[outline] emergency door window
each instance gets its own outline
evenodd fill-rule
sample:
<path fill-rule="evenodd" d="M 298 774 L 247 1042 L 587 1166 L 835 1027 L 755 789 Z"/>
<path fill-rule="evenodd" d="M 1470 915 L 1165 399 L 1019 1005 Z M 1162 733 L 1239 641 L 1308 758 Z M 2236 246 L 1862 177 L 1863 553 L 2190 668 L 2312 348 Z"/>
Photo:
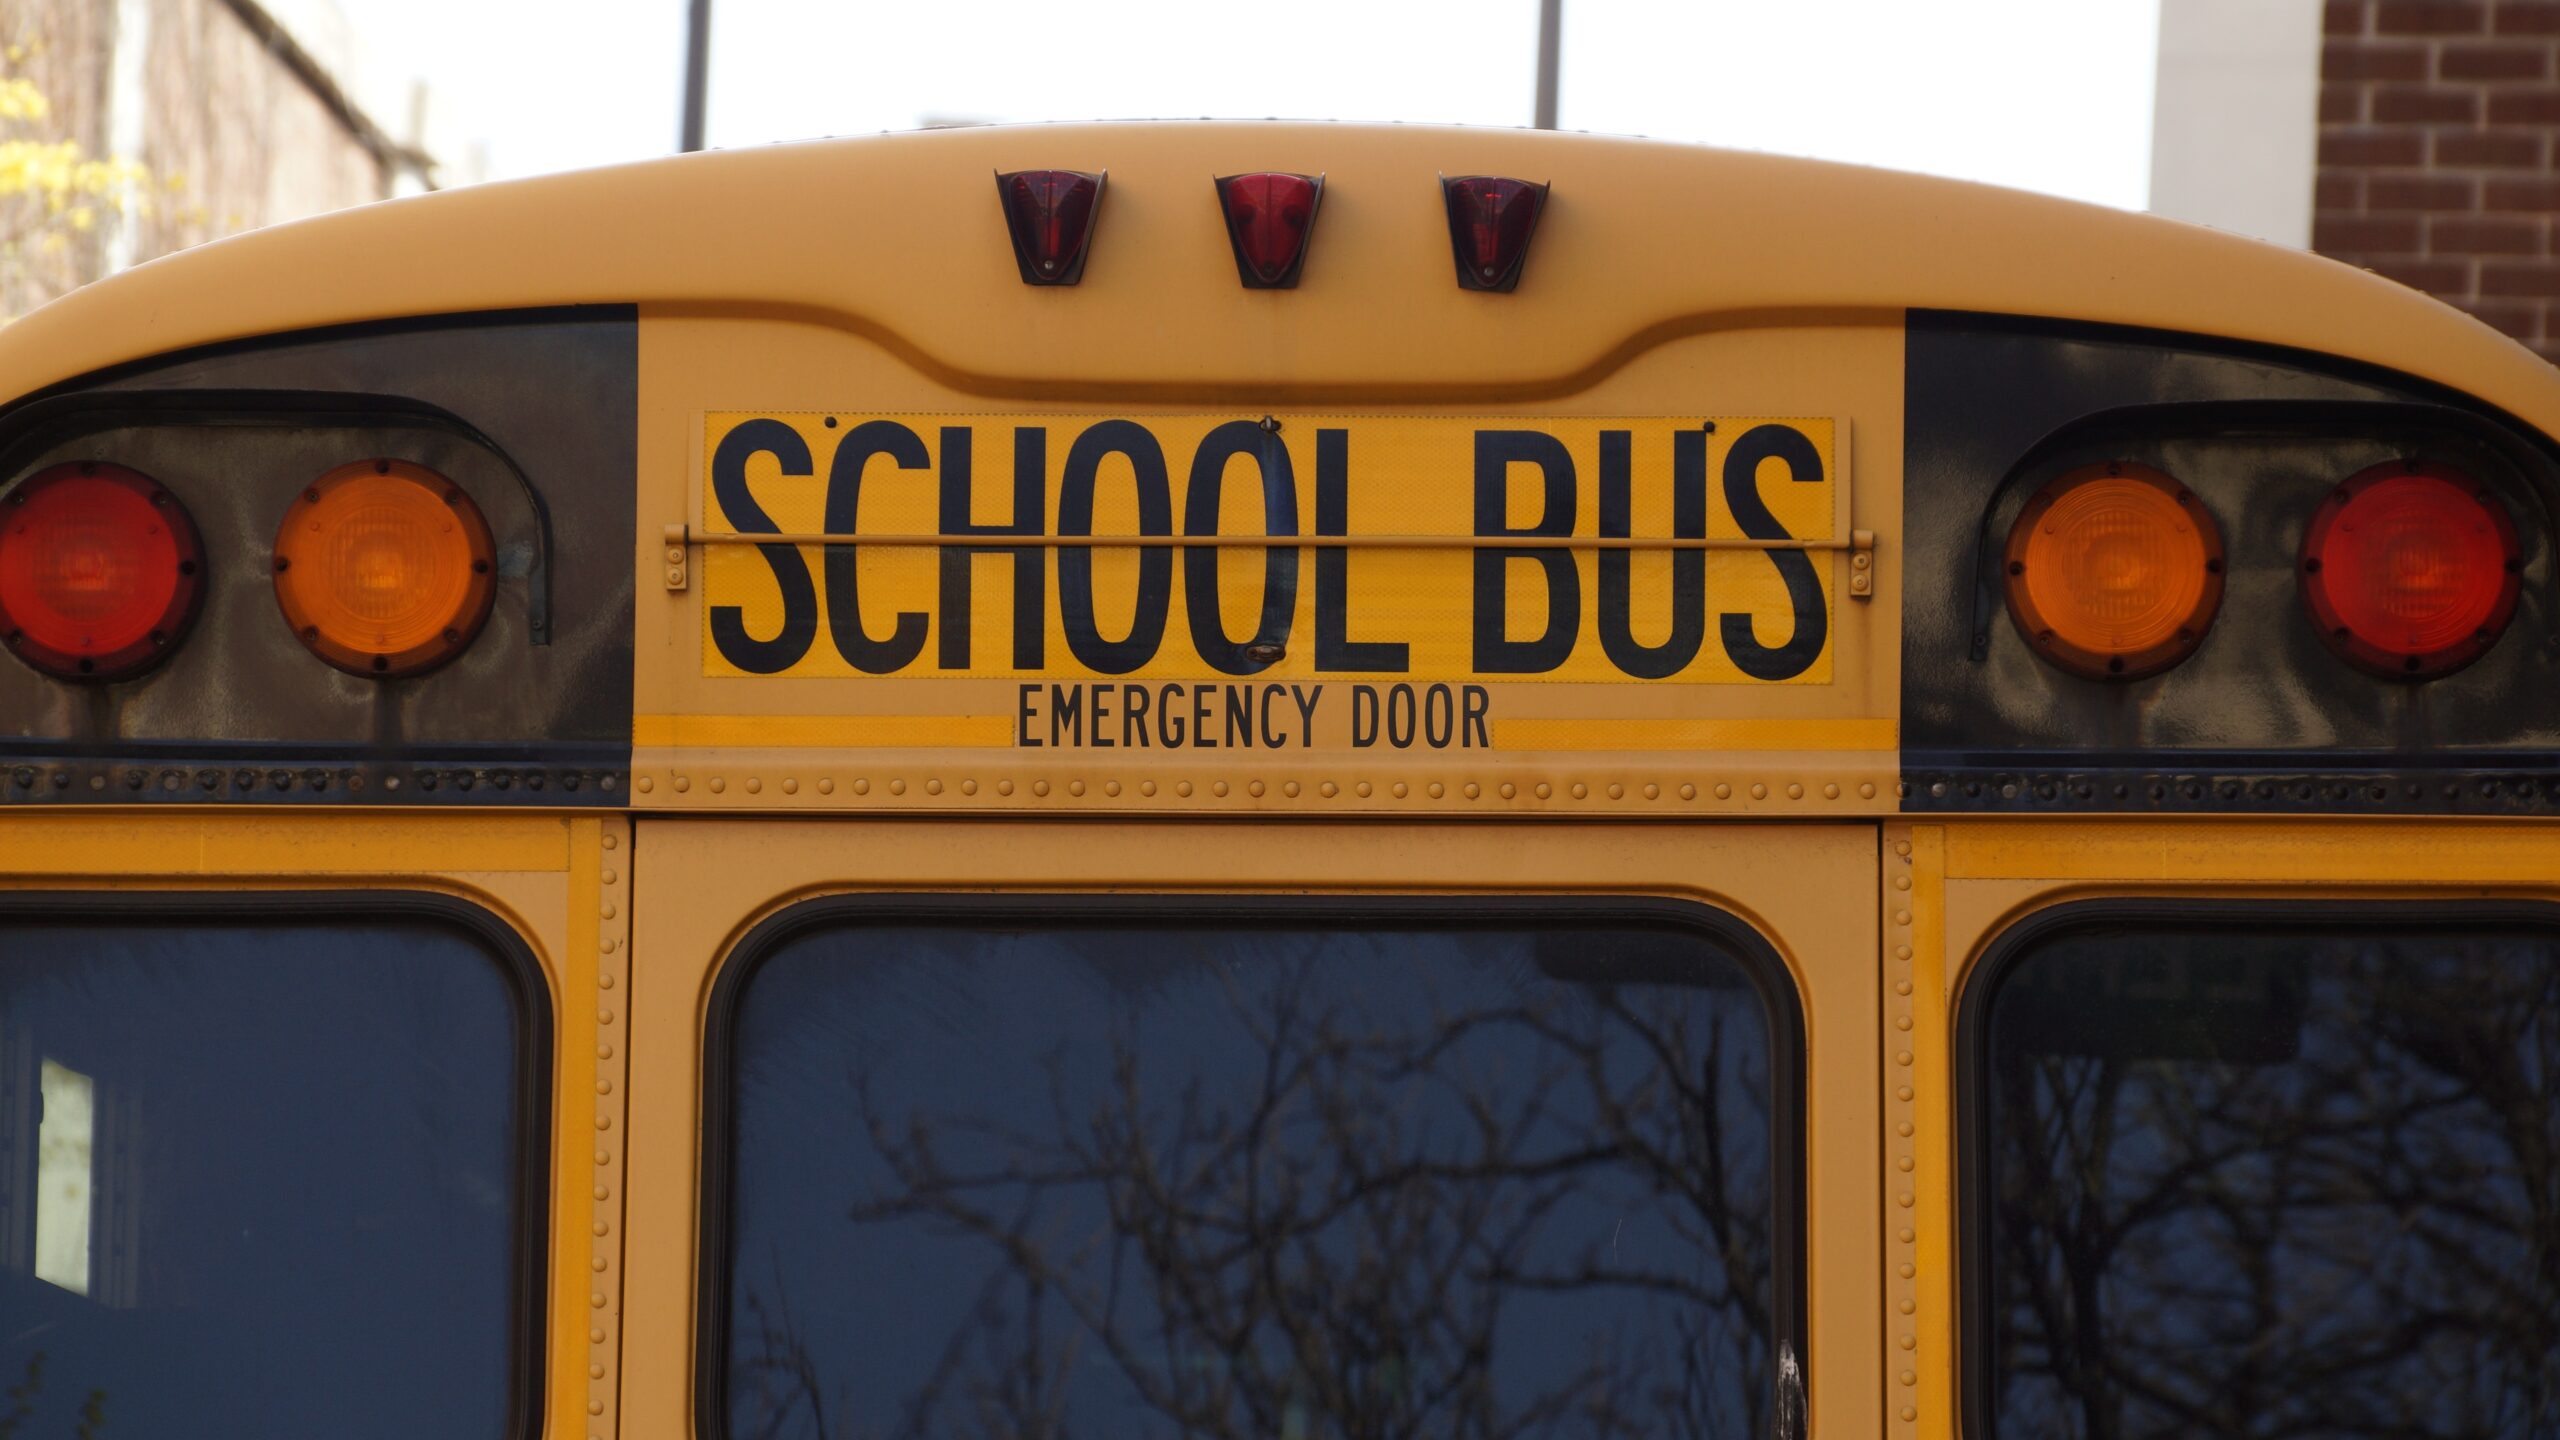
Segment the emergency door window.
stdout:
<path fill-rule="evenodd" d="M 474 933 L 422 920 L 336 918 L 278 922 L 31 919 L 0 914 L 0 1435 L 264 1440 L 285 1435 L 497 1440 L 525 1432 L 524 1125 L 520 1110 L 529 1018 L 513 975 Z"/>
<path fill-rule="evenodd" d="M 748 957 L 728 1028 L 731 1180 L 710 1411 L 732 1440 L 852 1435 L 1755 1436 L 1768 1433 L 1782 1369 L 1796 1375 L 1797 1019 L 1774 957 L 1694 927 L 1517 916 L 1517 926 L 1360 916 L 1336 906 L 1260 917 L 1160 924 L 1048 914 L 964 923 L 821 923 Z"/>
<path fill-rule="evenodd" d="M 2560 932 L 2544 924 L 2417 923 L 2405 912 L 2308 928 L 2255 923 L 2244 913 L 2174 924 L 2119 924 L 2053 933 L 1993 972 L 1978 1026 L 1978 1254 L 1977 1417 L 2002 1437 L 2377 1436 L 2547 1437 L 2560 1432 Z"/>

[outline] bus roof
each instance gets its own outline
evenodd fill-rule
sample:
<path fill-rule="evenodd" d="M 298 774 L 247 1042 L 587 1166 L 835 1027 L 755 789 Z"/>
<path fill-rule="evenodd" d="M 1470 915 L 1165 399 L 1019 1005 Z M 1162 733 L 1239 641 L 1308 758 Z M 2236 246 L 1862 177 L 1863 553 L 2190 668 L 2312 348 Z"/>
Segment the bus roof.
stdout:
<path fill-rule="evenodd" d="M 2182 223 L 1945 179 L 1676 144 L 1528 131 L 1265 122 L 1131 123 L 945 130 L 722 152 L 466 189 L 373 205 L 214 244 L 137 268 L 37 311 L 0 334 L 0 398 L 13 398 L 113 365 L 207 344 L 370 320 L 589 303 L 637 303 L 643 315 L 752 314 L 794 318 L 868 337 L 947 386 L 993 398 L 1447 403 L 1572 395 L 1666 338 L 1765 325 L 1898 325 L 1905 308 L 1950 309 L 2138 326 L 2295 347 L 2386 367 L 2471 394 L 2548 432 L 2560 431 L 2560 372 L 2482 324 L 2402 286 L 2328 260 Z M 1519 293 L 1495 300 L 1454 287 L 1434 176 L 1482 172 L 1553 181 L 1554 198 Z M 1324 211 L 1302 287 L 1275 295 L 1236 286 L 1209 179 L 1253 168 L 1327 174 Z M 989 181 L 993 172 L 1046 166 L 1109 172 L 1090 265 L 1075 288 L 1020 285 Z"/>

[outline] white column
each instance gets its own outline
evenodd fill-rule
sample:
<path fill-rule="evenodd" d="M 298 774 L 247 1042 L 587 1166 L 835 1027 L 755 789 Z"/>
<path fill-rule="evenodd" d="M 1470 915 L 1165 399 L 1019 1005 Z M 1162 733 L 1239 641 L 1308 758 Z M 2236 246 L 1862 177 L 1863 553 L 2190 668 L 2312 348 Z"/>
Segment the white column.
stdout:
<path fill-rule="evenodd" d="M 2149 208 L 2155 213 L 2304 248 L 2310 241 L 2315 176 L 2322 0 L 2161 0 Z"/>

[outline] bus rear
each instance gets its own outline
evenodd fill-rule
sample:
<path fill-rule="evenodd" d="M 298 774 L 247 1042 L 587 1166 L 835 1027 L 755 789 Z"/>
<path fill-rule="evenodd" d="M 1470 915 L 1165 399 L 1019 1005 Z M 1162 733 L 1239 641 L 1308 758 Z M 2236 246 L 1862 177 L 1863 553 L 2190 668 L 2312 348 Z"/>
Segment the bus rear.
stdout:
<path fill-rule="evenodd" d="M 0 1401 L 0 1433 L 678 1437 L 1023 1436 L 2548 1434 L 2560 1409 L 2560 1154 L 2553 509 L 2560 378 L 2480 325 L 2368 274 L 2199 229 L 1940 180 L 1684 147 L 1529 132 L 1207 123 L 962 130 L 701 156 L 392 202 L 207 247 L 93 286 L 0 334 Z"/>

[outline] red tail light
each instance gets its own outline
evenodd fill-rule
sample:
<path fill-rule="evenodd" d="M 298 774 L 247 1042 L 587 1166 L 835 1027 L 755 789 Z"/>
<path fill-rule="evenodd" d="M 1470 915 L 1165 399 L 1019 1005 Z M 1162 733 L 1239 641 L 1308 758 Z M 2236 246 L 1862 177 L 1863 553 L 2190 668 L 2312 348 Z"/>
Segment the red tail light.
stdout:
<path fill-rule="evenodd" d="M 1459 284 L 1468 290 L 1511 292 L 1518 284 L 1531 238 L 1549 192 L 1548 184 L 1485 176 L 1443 177 L 1444 195 Z"/>
<path fill-rule="evenodd" d="M 1221 178 L 1215 181 L 1242 283 L 1249 289 L 1294 289 L 1304 262 L 1315 215 L 1321 198 L 1323 177 L 1274 172 L 1261 172 Z"/>
<path fill-rule="evenodd" d="M 1034 285 L 1074 285 L 1081 277 L 1106 175 L 1057 170 L 1041 170 L 999 174 L 996 178 L 1022 281 Z"/>
<path fill-rule="evenodd" d="M 2520 586 L 2521 557 L 2516 529 L 2499 500 L 2471 477 L 2447 465 L 2393 463 L 2371 468 L 2344 481 L 2316 510 L 2306 535 L 2300 565 L 2302 598 L 2325 641 L 2345 659 L 2376 674 L 2413 681 L 2443 676 L 2470 664 L 2493 645 L 2515 612 Z"/>
<path fill-rule="evenodd" d="M 157 483 L 134 471 L 109 464 L 71 463 L 41 471 L 11 492 L 0 512 L 0 629 L 10 650 L 39 671 L 66 679 L 114 680 L 145 671 L 174 647 L 193 618 L 202 592 L 202 551 L 198 533 L 182 505 Z"/>

